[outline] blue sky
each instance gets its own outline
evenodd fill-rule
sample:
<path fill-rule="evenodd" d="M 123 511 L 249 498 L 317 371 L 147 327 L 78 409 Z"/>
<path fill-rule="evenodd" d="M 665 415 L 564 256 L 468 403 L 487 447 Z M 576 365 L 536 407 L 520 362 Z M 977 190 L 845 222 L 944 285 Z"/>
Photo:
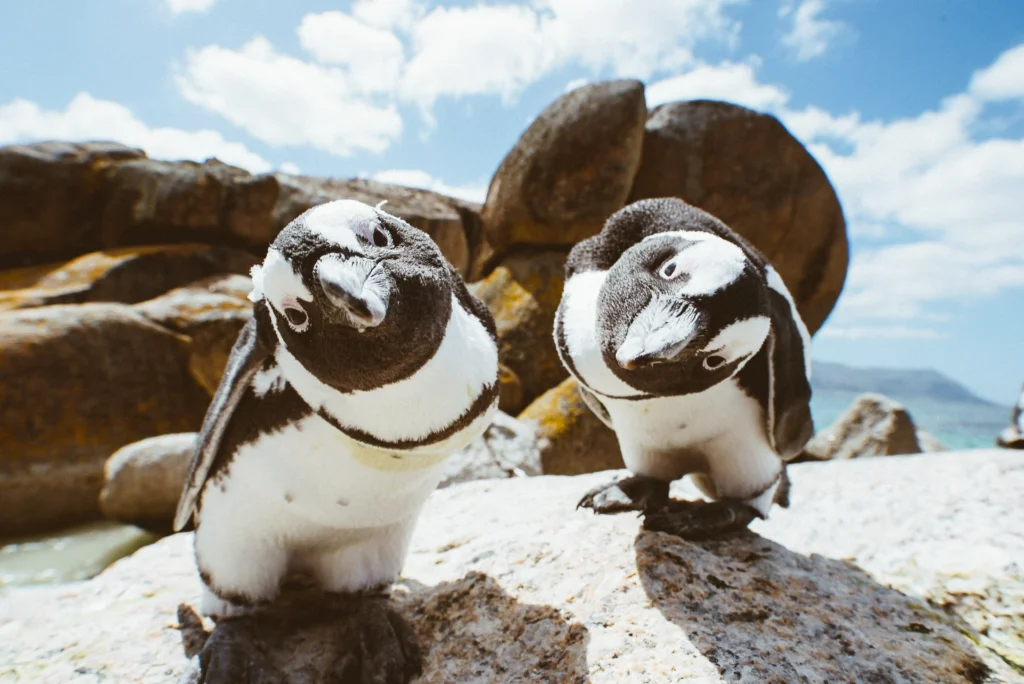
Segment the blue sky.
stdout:
<path fill-rule="evenodd" d="M 847 218 L 853 257 L 845 293 L 814 343 L 815 358 L 864 365 L 938 368 L 991 400 L 1011 404 L 1024 375 L 1024 1 L 1008 0 L 528 0 L 509 2 L 199 0 L 53 0 L 0 3 L 0 144 L 42 139 L 120 139 L 160 158 L 220 158 L 258 172 L 277 169 L 332 176 L 366 175 L 481 199 L 492 172 L 533 116 L 574 83 L 622 76 L 644 80 L 649 103 L 703 97 L 729 100 L 776 114 L 811 150 L 837 187 Z"/>

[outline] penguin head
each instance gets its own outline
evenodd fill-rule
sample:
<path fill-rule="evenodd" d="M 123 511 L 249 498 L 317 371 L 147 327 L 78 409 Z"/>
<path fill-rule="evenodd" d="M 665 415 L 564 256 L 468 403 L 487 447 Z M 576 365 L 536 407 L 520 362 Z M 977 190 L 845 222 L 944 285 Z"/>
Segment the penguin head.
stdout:
<path fill-rule="evenodd" d="M 700 392 L 734 375 L 761 349 L 770 330 L 768 294 L 763 275 L 738 245 L 712 232 L 685 229 L 653 233 L 626 249 L 610 269 L 598 301 L 598 327 L 602 357 L 614 374 L 629 385 L 647 394 L 670 395 Z"/>
<path fill-rule="evenodd" d="M 270 327 L 278 342 L 321 382 L 343 392 L 373 389 L 408 377 L 431 358 L 443 338 L 451 312 L 453 288 L 451 269 L 430 236 L 396 217 L 355 200 L 339 200 L 313 207 L 288 224 L 273 241 L 262 265 L 253 269 L 254 290 L 250 297 L 256 303 L 257 328 Z"/>

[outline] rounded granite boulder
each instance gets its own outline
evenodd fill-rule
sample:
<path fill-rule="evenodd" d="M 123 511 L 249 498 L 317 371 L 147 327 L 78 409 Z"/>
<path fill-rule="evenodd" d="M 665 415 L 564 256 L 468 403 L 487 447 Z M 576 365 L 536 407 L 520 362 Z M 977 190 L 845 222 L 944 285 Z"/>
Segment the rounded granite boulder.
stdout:
<path fill-rule="evenodd" d="M 502 162 L 491 181 L 481 215 L 486 241 L 498 260 L 513 245 L 571 246 L 580 240 L 597 233 L 609 215 L 623 206 L 639 164 L 646 110 L 643 85 L 639 81 L 619 80 L 585 85 L 559 97 L 534 120 Z"/>
<path fill-rule="evenodd" d="M 806 325 L 812 333 L 822 326 L 842 290 L 848 264 L 848 247 L 843 212 L 834 189 L 818 163 L 775 117 L 725 102 L 699 100 L 670 103 L 653 108 L 646 124 L 642 159 L 628 200 L 676 196 L 715 215 L 757 247 L 777 270 L 792 293 Z"/>

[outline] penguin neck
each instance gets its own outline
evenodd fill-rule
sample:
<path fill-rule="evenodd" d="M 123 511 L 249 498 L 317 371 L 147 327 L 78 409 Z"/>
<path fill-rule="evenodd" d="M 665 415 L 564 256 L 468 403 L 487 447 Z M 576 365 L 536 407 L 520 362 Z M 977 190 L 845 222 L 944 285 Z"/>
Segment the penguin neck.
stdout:
<path fill-rule="evenodd" d="M 486 425 L 495 408 L 498 393 L 497 378 L 497 346 L 480 320 L 462 307 L 453 295 L 451 312 L 441 344 L 431 358 L 412 375 L 402 380 L 369 390 L 342 392 L 324 383 L 309 371 L 281 344 L 277 345 L 275 358 L 285 378 L 314 412 L 337 429 L 364 445 L 390 451 L 440 452 L 457 450 L 473 439 Z"/>

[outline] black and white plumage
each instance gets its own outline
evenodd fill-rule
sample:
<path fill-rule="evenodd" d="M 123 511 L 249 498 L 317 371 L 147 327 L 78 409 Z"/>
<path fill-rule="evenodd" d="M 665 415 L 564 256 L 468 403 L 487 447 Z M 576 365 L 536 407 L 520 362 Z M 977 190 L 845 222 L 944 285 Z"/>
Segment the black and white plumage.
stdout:
<path fill-rule="evenodd" d="M 286 573 L 306 573 L 329 592 L 355 592 L 388 584 L 398 577 L 419 510 L 440 479 L 443 459 L 483 433 L 497 407 L 497 349 L 494 321 L 484 305 L 469 294 L 461 279 L 427 235 L 382 210 L 348 199 L 315 206 L 290 223 L 274 240 L 262 265 L 253 269 L 254 316 L 239 335 L 220 386 L 208 410 L 175 521 L 178 530 L 194 516 L 196 561 L 206 588 L 201 611 L 220 618 L 245 613 L 244 606 L 273 600 Z"/>
<path fill-rule="evenodd" d="M 774 501 L 784 502 L 787 485 L 784 463 L 798 455 L 811 435 L 809 335 L 781 278 L 756 249 L 716 218 L 680 200 L 667 198 L 637 201 L 612 215 L 599 234 L 576 245 L 567 259 L 565 288 L 556 318 L 555 340 L 562 362 L 578 381 L 585 402 L 616 432 L 626 467 L 637 477 L 590 493 L 581 503 L 601 512 L 640 509 L 652 514 L 668 503 L 668 483 L 689 474 L 708 497 L 739 505 L 730 512 L 721 506 L 707 508 L 723 524 L 743 518 L 742 510 L 764 517 Z"/>

